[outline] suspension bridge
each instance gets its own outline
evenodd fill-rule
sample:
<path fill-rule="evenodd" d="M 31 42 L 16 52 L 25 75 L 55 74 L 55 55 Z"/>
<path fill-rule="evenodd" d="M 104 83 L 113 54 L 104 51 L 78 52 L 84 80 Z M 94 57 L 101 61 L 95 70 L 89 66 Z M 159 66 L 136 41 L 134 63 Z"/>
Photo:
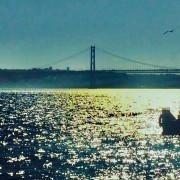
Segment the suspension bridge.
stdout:
<path fill-rule="evenodd" d="M 152 64 L 145 61 L 146 60 L 140 61 L 124 57 L 102 49 L 94 46 L 89 47 L 91 48 L 87 48 L 80 51 L 71 55 L 53 62 L 46 64 L 40 67 L 49 67 L 58 68 L 59 70 L 76 71 L 89 71 L 90 73 L 90 87 L 95 87 L 96 78 L 96 74 L 100 72 L 111 72 L 115 73 L 136 74 L 179 74 L 180 72 L 180 68 L 174 67 L 169 67 L 162 65 Z"/>

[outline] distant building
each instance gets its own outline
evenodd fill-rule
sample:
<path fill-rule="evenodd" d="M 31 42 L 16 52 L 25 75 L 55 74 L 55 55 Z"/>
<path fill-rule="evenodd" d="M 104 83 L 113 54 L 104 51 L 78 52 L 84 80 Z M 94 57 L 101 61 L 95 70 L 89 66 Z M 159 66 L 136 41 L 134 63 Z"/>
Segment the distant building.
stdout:
<path fill-rule="evenodd" d="M 71 70 L 69 69 L 71 68 L 67 67 L 67 71 Z"/>
<path fill-rule="evenodd" d="M 49 68 L 44 68 L 45 71 L 52 71 L 54 69 L 50 66 Z"/>
<path fill-rule="evenodd" d="M 50 66 L 49 69 L 51 71 L 54 69 Z"/>

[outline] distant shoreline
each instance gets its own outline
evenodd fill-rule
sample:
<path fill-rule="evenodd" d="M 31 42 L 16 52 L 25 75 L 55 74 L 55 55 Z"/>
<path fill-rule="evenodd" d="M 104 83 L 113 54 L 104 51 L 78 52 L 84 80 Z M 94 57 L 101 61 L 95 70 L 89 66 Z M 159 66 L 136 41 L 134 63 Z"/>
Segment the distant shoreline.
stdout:
<path fill-rule="evenodd" d="M 29 70 L 23 69 L 0 69 L 0 88 L 6 88 L 4 89 L 13 88 L 43 88 L 47 89 L 52 88 L 56 89 L 61 88 L 90 88 L 90 71 L 77 71 L 63 70 L 41 69 L 27 69 Z M 171 89 L 180 89 L 180 75 L 176 74 L 130 74 L 110 72 L 103 72 L 105 71 L 100 72 L 98 71 L 95 75 L 96 78 L 95 83 L 95 88 L 124 88 L 151 89 L 155 88 L 156 89 L 166 88 Z"/>

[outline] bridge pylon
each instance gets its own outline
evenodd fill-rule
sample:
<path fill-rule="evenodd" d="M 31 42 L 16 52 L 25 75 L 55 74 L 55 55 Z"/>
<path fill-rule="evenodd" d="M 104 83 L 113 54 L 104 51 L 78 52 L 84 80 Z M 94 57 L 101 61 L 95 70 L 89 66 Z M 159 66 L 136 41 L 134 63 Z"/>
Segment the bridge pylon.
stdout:
<path fill-rule="evenodd" d="M 95 88 L 95 46 L 91 46 L 90 57 L 90 88 Z"/>

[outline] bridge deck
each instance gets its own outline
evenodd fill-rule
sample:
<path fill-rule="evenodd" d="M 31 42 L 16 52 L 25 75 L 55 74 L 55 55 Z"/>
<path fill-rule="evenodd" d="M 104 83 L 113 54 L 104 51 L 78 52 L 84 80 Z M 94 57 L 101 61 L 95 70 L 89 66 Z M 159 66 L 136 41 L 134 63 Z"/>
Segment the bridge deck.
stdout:
<path fill-rule="evenodd" d="M 135 74 L 145 73 L 149 74 L 147 73 L 151 74 L 152 72 L 152 74 L 156 73 L 163 74 L 163 73 L 168 74 L 176 74 L 180 73 L 180 69 L 136 69 L 134 70 L 103 70 L 101 71 L 108 72 L 122 73 Z M 96 70 L 96 72 L 98 71 L 100 70 Z"/>

